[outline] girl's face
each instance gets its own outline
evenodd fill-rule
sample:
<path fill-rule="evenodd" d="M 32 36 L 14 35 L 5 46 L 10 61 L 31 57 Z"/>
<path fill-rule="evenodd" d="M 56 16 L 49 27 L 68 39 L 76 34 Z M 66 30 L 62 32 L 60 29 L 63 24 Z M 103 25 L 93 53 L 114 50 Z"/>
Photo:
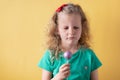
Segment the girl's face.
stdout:
<path fill-rule="evenodd" d="M 78 43 L 79 38 L 80 40 L 82 30 L 81 17 L 79 14 L 66 14 L 61 12 L 60 14 L 59 12 L 58 19 L 58 33 L 60 36 L 62 45 L 68 46 L 66 45 L 71 46 L 76 46 Z"/>

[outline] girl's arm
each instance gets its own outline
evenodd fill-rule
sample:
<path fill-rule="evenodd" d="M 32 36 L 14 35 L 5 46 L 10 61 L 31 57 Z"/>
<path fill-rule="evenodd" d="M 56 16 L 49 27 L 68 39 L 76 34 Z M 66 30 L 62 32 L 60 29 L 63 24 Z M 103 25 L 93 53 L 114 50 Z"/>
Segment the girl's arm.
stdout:
<path fill-rule="evenodd" d="M 98 80 L 98 70 L 95 70 L 91 72 L 91 80 Z"/>
<path fill-rule="evenodd" d="M 42 69 L 42 80 L 51 80 L 52 73 L 44 69 Z"/>

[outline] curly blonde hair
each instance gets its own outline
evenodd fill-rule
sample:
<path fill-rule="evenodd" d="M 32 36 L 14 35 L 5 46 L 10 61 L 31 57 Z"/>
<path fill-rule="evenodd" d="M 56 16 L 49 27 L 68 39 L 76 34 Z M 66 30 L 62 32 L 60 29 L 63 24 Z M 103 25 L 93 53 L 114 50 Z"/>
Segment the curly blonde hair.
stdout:
<path fill-rule="evenodd" d="M 83 46 L 88 48 L 89 47 L 90 47 L 89 41 L 90 39 L 90 35 L 89 30 L 88 21 L 85 14 L 82 9 L 80 5 L 74 4 L 68 3 L 70 4 L 66 4 L 66 6 L 63 6 L 60 12 L 63 12 L 68 14 L 72 14 L 76 13 L 80 14 L 81 18 L 82 28 L 82 33 L 80 38 L 78 42 L 78 46 L 82 45 Z M 59 34 L 58 36 L 56 32 L 58 24 L 57 22 L 59 21 L 57 21 L 58 19 L 59 12 L 56 11 L 52 17 L 48 26 L 49 29 L 48 34 L 48 40 L 47 45 L 49 50 L 51 50 L 53 54 L 57 57 L 59 52 L 61 51 L 61 45 L 60 47 L 61 41 Z"/>

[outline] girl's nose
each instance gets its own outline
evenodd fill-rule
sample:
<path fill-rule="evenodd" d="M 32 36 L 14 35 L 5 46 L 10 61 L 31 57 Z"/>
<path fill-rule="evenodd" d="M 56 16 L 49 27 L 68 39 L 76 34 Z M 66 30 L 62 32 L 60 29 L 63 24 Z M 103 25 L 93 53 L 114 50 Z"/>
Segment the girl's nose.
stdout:
<path fill-rule="evenodd" d="M 69 28 L 69 34 L 73 34 L 72 35 L 74 34 L 74 29 L 73 28 Z"/>

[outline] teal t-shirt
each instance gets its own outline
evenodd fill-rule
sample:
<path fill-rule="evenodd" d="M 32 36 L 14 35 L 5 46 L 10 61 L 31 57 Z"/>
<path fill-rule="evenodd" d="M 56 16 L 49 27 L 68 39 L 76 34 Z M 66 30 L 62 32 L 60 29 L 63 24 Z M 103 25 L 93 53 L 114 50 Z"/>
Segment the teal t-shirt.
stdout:
<path fill-rule="evenodd" d="M 68 76 L 68 80 L 90 80 L 90 73 L 100 67 L 102 64 L 93 51 L 94 50 L 92 50 L 88 48 L 81 48 L 76 52 L 74 53 L 69 61 L 70 65 L 70 75 Z M 64 52 L 60 52 L 59 54 L 59 58 L 56 59 L 54 56 L 53 57 L 50 50 L 46 50 L 45 54 L 43 56 L 38 64 L 38 66 L 52 73 L 53 74 L 53 78 L 59 71 L 59 69 L 61 65 L 65 64 L 67 60 L 63 57 Z"/>

